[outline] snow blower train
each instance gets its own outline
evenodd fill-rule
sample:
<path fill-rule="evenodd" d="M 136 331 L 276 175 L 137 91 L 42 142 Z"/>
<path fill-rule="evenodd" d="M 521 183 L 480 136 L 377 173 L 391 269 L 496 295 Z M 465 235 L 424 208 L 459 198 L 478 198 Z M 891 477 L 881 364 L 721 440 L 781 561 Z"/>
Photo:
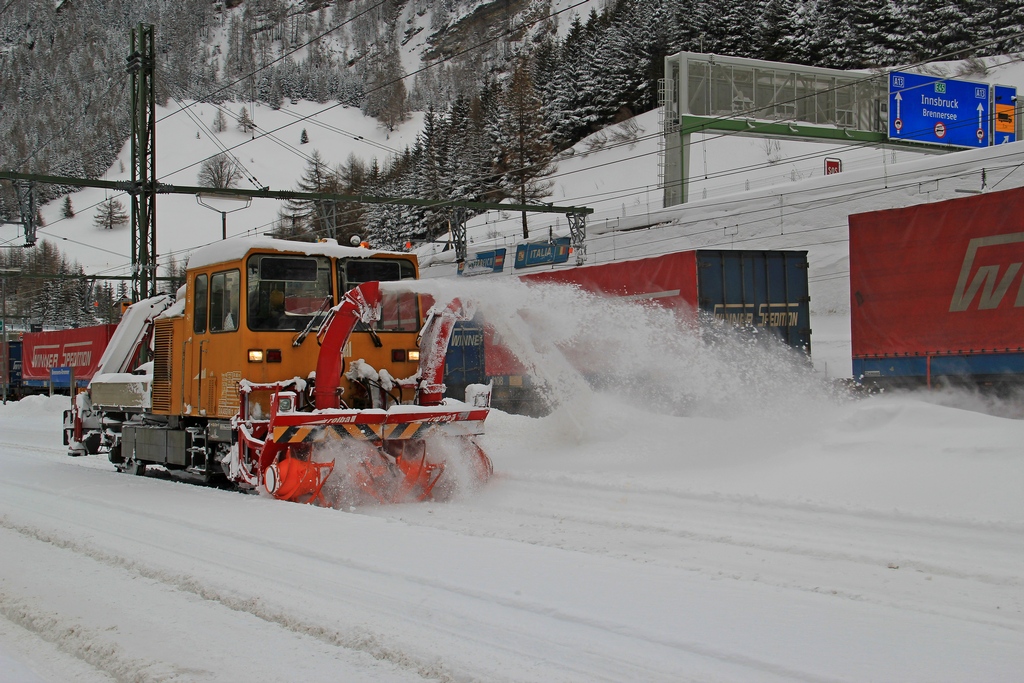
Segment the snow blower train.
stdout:
<path fill-rule="evenodd" d="M 456 299 L 421 311 L 421 297 L 407 286 L 418 274 L 416 256 L 340 246 L 332 241 L 306 244 L 264 238 L 217 244 L 198 250 L 190 257 L 186 283 L 175 300 L 165 294 L 131 305 L 107 346 L 87 392 L 77 393 L 64 417 L 64 438 L 72 455 L 106 452 L 117 470 L 140 474 L 151 464 L 250 489 L 263 488 L 277 499 L 333 505 L 325 484 L 343 457 L 347 492 L 379 503 L 442 498 L 460 483 L 485 481 L 493 471 L 490 459 L 475 442 L 489 411 L 489 386 L 468 386 L 465 402 L 444 398 L 444 359 L 454 323 L 472 316 L 472 307 Z"/>

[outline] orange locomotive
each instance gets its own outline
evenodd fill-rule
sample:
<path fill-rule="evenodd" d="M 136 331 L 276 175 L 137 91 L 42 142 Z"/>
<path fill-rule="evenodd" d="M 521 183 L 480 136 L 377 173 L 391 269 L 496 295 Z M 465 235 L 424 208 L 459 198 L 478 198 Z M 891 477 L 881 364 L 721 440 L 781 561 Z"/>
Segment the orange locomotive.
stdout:
<path fill-rule="evenodd" d="M 454 322 L 470 314 L 458 299 L 421 317 L 420 297 L 401 282 L 418 278 L 416 256 L 340 246 L 332 240 L 313 244 L 258 238 L 220 243 L 199 250 L 190 257 L 184 294 L 172 305 L 167 297 L 143 301 L 129 309 L 87 394 L 80 394 L 65 419 L 65 436 L 73 455 L 105 449 L 117 469 L 142 474 L 151 463 L 249 487 L 261 486 L 278 498 L 326 504 L 323 489 L 340 453 L 351 461 L 346 469 L 357 492 L 380 502 L 430 498 L 450 489 L 445 472 L 450 463 L 432 447 L 440 439 L 455 440 L 477 480 L 490 476 L 491 462 L 474 441 L 488 412 L 489 387 L 474 387 L 466 403 L 443 399 L 444 357 Z M 137 344 L 151 337 L 152 362 L 131 373 L 118 358 L 137 356 Z"/>

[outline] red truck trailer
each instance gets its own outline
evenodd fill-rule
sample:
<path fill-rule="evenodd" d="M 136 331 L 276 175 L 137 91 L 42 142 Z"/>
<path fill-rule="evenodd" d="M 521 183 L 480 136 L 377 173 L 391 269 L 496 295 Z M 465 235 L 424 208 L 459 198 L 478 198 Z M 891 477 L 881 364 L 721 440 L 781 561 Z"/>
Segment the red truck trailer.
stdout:
<path fill-rule="evenodd" d="M 62 330 L 24 333 L 22 341 L 22 382 L 25 387 L 41 390 L 52 386 L 57 389 L 69 389 L 72 382 L 78 387 L 85 387 L 98 369 L 99 361 L 117 326 L 112 324 Z"/>
<path fill-rule="evenodd" d="M 851 329 L 854 378 L 881 385 L 951 383 L 991 384 L 1021 381 L 1024 372 L 1024 189 L 1014 189 L 906 208 L 851 215 L 849 219 L 851 290 Z"/>

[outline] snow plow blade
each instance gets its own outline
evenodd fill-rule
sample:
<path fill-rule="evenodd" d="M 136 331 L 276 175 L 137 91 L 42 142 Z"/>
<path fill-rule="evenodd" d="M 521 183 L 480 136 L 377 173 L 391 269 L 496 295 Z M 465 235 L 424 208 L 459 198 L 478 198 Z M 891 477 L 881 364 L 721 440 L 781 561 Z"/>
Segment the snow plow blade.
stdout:
<path fill-rule="evenodd" d="M 324 498 L 323 487 L 335 468 L 335 461 L 321 462 L 316 459 L 322 452 L 330 453 L 330 444 L 361 443 L 368 447 L 361 452 L 350 487 L 377 503 L 394 503 L 444 498 L 451 492 L 442 483 L 449 464 L 447 458 L 431 454 L 431 445 L 447 440 L 460 455 L 471 482 L 485 483 L 493 472 L 492 462 L 472 438 L 482 432 L 488 409 L 463 406 L 395 406 L 388 410 L 332 410 L 314 413 L 280 412 L 279 404 L 294 405 L 294 392 L 278 392 L 271 401 L 276 410 L 265 424 L 255 424 L 257 434 L 263 432 L 267 438 L 261 439 L 248 429 L 240 429 L 239 448 L 255 466 L 254 482 L 261 481 L 267 492 L 282 500 L 331 506 L 333 502 Z"/>
<path fill-rule="evenodd" d="M 439 435 L 467 437 L 483 433 L 483 424 L 489 409 L 468 409 L 461 407 L 439 407 L 424 409 L 417 406 L 397 406 L 386 411 L 373 409 L 361 410 L 340 410 L 310 415 L 299 413 L 277 415 L 271 427 L 272 440 L 277 444 L 309 442 L 348 438 L 370 441 L 421 439 Z"/>

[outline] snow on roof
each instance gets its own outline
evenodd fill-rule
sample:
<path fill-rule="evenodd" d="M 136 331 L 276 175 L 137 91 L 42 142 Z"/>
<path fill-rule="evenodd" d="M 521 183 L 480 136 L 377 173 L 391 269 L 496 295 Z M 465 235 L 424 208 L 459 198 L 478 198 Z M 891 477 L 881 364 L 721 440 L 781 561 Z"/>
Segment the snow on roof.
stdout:
<path fill-rule="evenodd" d="M 337 258 L 348 257 L 365 257 L 380 254 L 397 253 L 358 247 L 340 246 L 336 240 L 330 239 L 324 241 L 309 243 L 260 236 L 232 239 L 210 244 L 196 250 L 189 256 L 188 269 L 205 267 L 210 265 L 242 259 L 251 249 L 264 249 L 303 255 L 323 255 Z"/>

